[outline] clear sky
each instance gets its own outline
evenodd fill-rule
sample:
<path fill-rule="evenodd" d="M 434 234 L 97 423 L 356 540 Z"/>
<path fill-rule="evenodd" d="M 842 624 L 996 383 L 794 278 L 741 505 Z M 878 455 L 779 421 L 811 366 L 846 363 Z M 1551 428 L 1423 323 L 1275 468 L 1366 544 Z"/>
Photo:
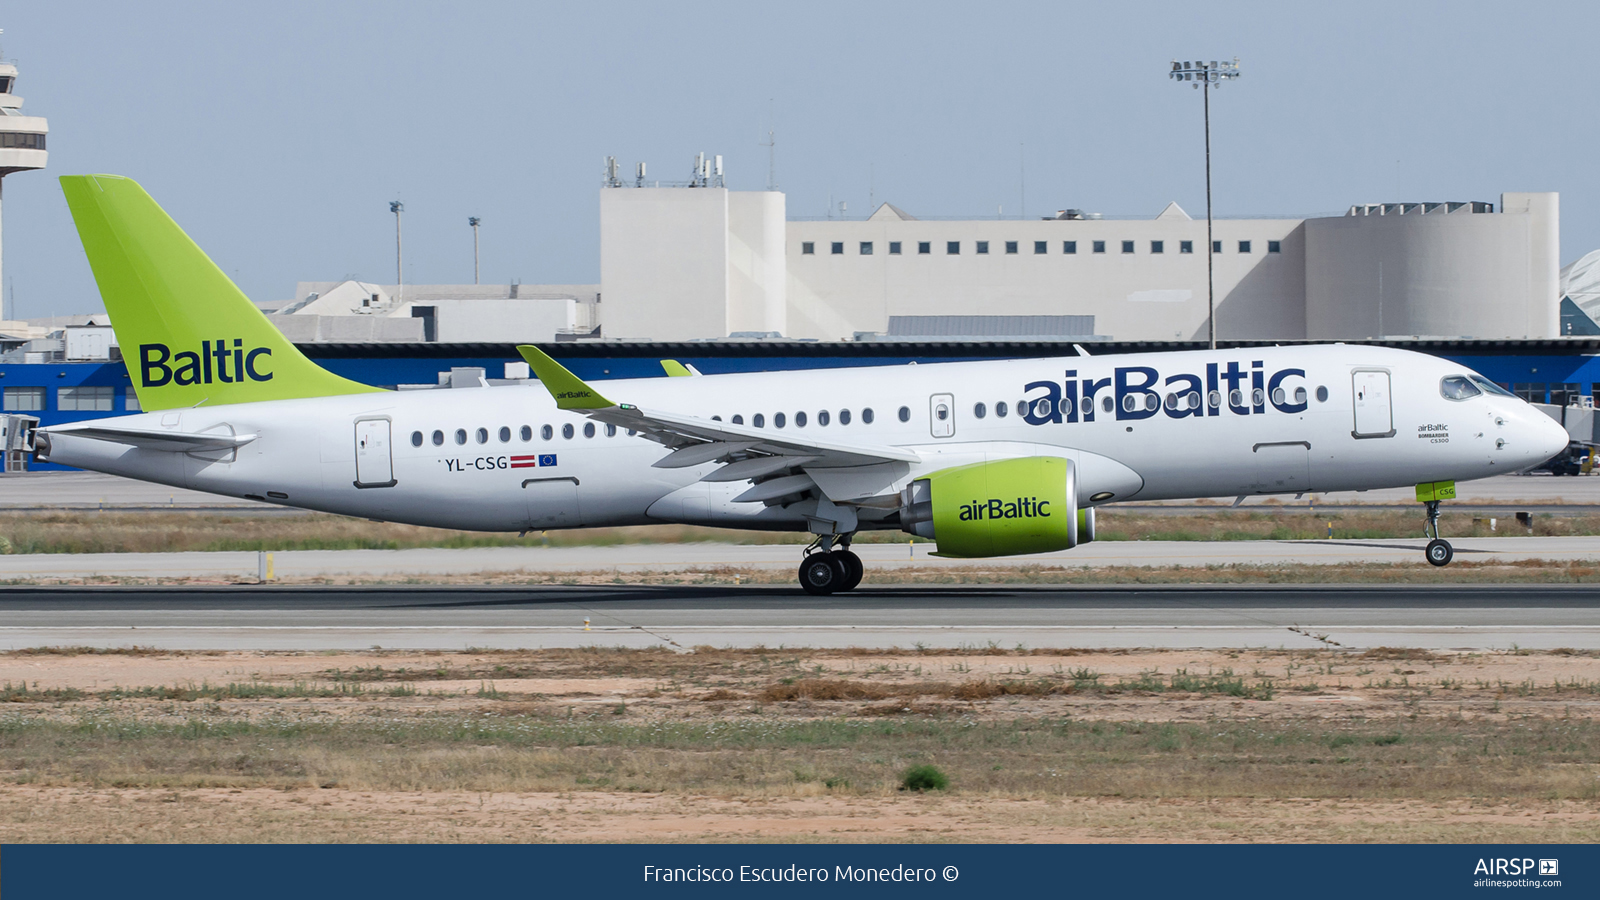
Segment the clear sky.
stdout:
<path fill-rule="evenodd" d="M 481 216 L 484 282 L 598 282 L 598 197 L 604 155 L 615 155 L 625 176 L 643 159 L 652 178 L 686 179 L 695 153 L 724 154 L 731 189 L 761 189 L 767 182 L 766 130 L 776 130 L 777 179 L 792 217 L 822 216 L 843 200 L 854 218 L 878 200 L 925 216 L 1034 216 L 1070 206 L 1112 215 L 1154 215 L 1171 199 L 1198 217 L 1205 212 L 1200 93 L 1165 79 L 1172 58 L 1240 58 L 1244 77 L 1212 95 L 1215 202 L 1218 216 L 1337 214 L 1355 202 L 1497 200 L 1501 191 L 1560 191 L 1563 264 L 1600 245 L 1600 171 L 1591 59 L 1600 7 L 1591 3 L 1355 2 L 975 2 L 633 3 L 86 2 L 25 0 L 0 9 L 3 55 L 19 64 L 24 112 L 50 117 L 50 169 L 5 178 L 5 291 L 22 317 L 98 311 L 101 305 L 54 175 L 103 171 L 135 177 L 255 300 L 289 299 L 298 280 L 394 279 L 394 223 L 387 202 L 404 201 L 407 282 L 471 282 L 471 216 Z"/>

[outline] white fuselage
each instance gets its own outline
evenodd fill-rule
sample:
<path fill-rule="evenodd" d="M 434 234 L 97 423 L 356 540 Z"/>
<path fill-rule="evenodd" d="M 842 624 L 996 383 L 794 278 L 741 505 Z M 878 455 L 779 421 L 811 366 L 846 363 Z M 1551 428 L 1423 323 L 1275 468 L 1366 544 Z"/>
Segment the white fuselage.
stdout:
<path fill-rule="evenodd" d="M 1022 455 L 1065 456 L 1077 463 L 1080 503 L 1365 489 L 1478 478 L 1535 465 L 1563 448 L 1568 438 L 1559 425 L 1516 398 L 1489 393 L 1452 401 L 1441 394 L 1440 378 L 1469 371 L 1448 361 L 1408 351 L 1349 345 L 1310 346 L 957 363 L 605 381 L 595 386 L 613 401 L 682 415 L 755 425 L 783 432 L 863 446 L 894 446 L 918 453 L 894 485 L 957 464 Z M 191 489 L 361 517 L 443 527 L 492 531 L 673 522 L 797 530 L 806 528 L 806 506 L 732 502 L 749 484 L 700 482 L 717 467 L 653 468 L 668 452 L 662 445 L 557 408 L 549 393 L 532 381 L 518 386 L 378 393 L 149 412 L 95 423 L 149 430 L 258 436 L 238 449 L 173 453 L 71 435 L 72 425 L 49 429 L 49 461 Z M 359 478 L 357 442 L 367 442 Z"/>

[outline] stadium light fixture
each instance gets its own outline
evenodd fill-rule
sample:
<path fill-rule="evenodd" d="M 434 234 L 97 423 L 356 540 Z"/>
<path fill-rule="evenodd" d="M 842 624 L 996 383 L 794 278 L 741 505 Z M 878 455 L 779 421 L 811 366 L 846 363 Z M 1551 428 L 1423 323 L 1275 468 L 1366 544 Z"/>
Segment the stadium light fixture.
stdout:
<path fill-rule="evenodd" d="M 1223 82 L 1240 78 L 1239 61 L 1236 56 L 1232 61 L 1172 61 L 1168 77 L 1180 83 L 1187 83 L 1197 89 L 1208 88 L 1203 91 L 1207 222 L 1208 323 L 1209 347 L 1214 350 L 1216 346 L 1216 335 L 1213 264 L 1213 228 L 1210 143 L 1209 136 L 1209 89 L 1219 88 Z"/>

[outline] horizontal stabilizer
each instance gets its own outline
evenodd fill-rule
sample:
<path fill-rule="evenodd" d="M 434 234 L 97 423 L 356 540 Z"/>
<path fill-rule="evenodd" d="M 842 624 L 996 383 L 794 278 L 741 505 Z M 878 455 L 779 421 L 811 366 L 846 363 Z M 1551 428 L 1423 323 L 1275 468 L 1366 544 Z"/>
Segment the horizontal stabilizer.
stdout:
<path fill-rule="evenodd" d="M 192 433 L 99 426 L 66 426 L 54 428 L 42 429 L 39 434 L 76 437 L 125 444 L 147 450 L 182 452 L 235 449 L 257 439 L 257 434 Z"/>

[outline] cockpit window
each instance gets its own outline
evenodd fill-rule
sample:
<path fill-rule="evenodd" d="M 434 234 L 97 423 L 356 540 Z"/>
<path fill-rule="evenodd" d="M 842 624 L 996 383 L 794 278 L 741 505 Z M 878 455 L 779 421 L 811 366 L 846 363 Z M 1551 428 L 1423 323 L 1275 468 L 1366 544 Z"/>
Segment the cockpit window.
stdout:
<path fill-rule="evenodd" d="M 1440 387 L 1441 393 L 1444 398 L 1455 401 L 1460 401 L 1481 395 L 1482 391 L 1466 376 L 1452 375 L 1441 378 Z"/>
<path fill-rule="evenodd" d="M 1478 375 L 1474 375 L 1470 377 L 1474 383 L 1488 393 L 1498 395 L 1509 397 L 1516 396 L 1497 384 Z"/>

